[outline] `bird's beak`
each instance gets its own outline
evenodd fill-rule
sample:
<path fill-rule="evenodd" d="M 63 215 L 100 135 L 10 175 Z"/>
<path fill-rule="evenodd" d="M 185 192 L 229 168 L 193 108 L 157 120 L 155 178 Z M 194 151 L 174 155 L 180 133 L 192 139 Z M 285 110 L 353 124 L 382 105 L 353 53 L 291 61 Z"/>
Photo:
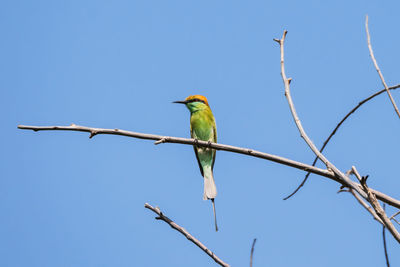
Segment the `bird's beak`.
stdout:
<path fill-rule="evenodd" d="M 175 102 L 171 102 L 174 103 L 185 104 L 188 102 L 186 101 L 173 101 Z"/>

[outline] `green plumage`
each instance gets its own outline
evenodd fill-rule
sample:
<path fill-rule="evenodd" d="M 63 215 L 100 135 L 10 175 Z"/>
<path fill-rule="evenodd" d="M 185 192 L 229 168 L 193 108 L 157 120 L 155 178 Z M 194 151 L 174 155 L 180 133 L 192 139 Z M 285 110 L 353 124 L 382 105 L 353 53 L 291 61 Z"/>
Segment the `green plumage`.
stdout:
<path fill-rule="evenodd" d="M 204 141 L 217 142 L 217 133 L 215 120 L 206 98 L 200 95 L 194 95 L 186 98 L 185 101 L 176 101 L 173 103 L 178 103 L 185 104 L 191 113 L 190 122 L 190 127 L 191 137 L 195 139 Z M 203 199 L 206 200 L 208 199 L 212 201 L 213 207 L 216 231 L 218 231 L 214 198 L 216 197 L 217 193 L 213 175 L 213 169 L 215 161 L 216 151 L 217 150 L 206 147 L 195 146 L 194 147 L 195 153 L 201 173 L 204 178 L 204 188 Z"/>
<path fill-rule="evenodd" d="M 216 125 L 211 109 L 207 106 L 201 103 L 204 106 L 203 109 L 196 110 L 195 112 L 191 113 L 190 123 L 191 133 L 191 137 L 195 139 L 206 141 L 217 142 L 217 138 Z M 194 147 L 194 149 L 199 166 L 202 176 L 204 176 L 204 170 L 206 166 L 210 166 L 212 171 L 214 166 L 216 151 L 212 149 L 201 147 Z"/>

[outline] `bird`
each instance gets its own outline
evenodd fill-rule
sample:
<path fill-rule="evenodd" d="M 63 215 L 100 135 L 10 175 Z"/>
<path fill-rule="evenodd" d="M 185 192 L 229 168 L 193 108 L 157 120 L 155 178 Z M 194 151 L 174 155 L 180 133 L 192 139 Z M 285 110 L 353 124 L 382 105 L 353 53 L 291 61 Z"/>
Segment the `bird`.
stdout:
<path fill-rule="evenodd" d="M 192 95 L 187 97 L 184 101 L 174 101 L 173 103 L 185 104 L 191 114 L 190 119 L 190 132 L 193 139 L 217 143 L 217 135 L 215 119 L 208 103 L 207 98 L 201 95 Z M 193 145 L 194 150 L 200 170 L 201 174 L 204 178 L 204 187 L 203 200 L 211 200 L 213 208 L 215 230 L 218 231 L 215 204 L 215 199 L 217 192 L 213 174 L 213 170 L 216 154 L 216 150 L 211 148 Z"/>

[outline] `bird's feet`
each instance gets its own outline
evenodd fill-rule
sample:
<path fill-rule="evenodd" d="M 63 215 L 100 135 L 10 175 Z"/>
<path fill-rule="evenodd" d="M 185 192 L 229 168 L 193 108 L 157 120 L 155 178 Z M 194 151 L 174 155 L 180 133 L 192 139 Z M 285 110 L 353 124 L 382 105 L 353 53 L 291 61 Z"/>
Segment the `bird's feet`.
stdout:
<path fill-rule="evenodd" d="M 209 148 L 211 148 L 212 141 L 211 143 L 210 139 L 207 143 Z"/>
<path fill-rule="evenodd" d="M 198 145 L 199 141 L 198 143 L 199 140 L 195 138 L 194 139 L 194 143 L 197 147 Z"/>

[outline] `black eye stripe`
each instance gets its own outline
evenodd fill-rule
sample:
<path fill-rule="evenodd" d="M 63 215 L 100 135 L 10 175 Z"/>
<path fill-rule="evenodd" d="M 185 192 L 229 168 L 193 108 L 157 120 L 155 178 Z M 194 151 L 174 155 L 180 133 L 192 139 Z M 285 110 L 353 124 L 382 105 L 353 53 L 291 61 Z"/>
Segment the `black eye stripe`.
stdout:
<path fill-rule="evenodd" d="M 188 101 L 188 103 L 195 102 L 201 102 L 205 104 L 205 101 L 201 100 L 197 98 L 193 99 L 192 99 Z"/>

